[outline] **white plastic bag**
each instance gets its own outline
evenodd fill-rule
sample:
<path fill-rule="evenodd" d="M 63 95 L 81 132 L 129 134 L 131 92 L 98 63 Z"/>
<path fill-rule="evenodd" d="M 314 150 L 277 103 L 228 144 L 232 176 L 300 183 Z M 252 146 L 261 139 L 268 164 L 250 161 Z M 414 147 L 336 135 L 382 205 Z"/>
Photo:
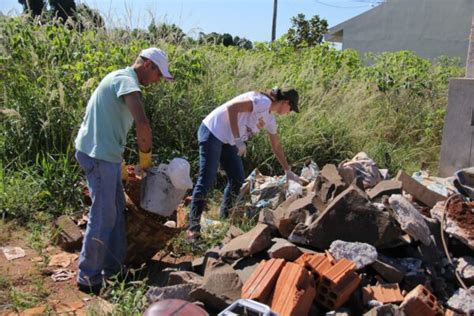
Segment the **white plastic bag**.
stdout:
<path fill-rule="evenodd" d="M 174 187 L 178 189 L 183 190 L 191 189 L 193 185 L 192 181 L 190 177 L 190 166 L 187 160 L 180 158 L 175 158 L 170 161 L 167 169 L 167 173 Z"/>

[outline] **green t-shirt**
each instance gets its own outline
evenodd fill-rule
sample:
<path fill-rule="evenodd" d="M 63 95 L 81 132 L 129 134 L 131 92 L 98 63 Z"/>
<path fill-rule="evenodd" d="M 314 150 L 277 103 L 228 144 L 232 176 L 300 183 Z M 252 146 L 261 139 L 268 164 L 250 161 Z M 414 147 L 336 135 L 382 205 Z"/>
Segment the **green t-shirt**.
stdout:
<path fill-rule="evenodd" d="M 122 97 L 133 92 L 141 91 L 136 73 L 131 67 L 112 72 L 103 78 L 99 85 L 94 92 L 88 102 L 84 118 L 75 141 L 75 145 L 76 149 L 94 158 L 117 163 L 122 162 L 122 156 L 126 142 L 126 136 L 133 122 L 133 118 L 127 106 Z"/>

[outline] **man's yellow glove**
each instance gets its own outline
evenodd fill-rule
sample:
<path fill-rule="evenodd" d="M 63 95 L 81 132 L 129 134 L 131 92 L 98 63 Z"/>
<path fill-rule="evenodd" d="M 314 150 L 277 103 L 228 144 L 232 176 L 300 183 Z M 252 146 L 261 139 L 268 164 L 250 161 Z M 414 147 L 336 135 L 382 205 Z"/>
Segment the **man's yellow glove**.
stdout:
<path fill-rule="evenodd" d="M 152 157 L 151 150 L 147 153 L 146 153 L 139 151 L 139 165 L 141 170 L 144 171 L 152 166 Z"/>
<path fill-rule="evenodd" d="M 125 161 L 123 160 L 122 159 L 121 168 L 121 177 L 122 181 L 128 181 L 128 174 Z"/>

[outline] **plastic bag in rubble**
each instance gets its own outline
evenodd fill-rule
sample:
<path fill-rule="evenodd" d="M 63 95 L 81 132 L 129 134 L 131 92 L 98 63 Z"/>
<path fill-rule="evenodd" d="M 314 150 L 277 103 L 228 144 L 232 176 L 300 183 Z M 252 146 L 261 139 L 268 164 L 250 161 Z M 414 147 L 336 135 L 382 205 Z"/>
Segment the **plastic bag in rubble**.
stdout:
<path fill-rule="evenodd" d="M 351 160 L 346 160 L 340 163 L 338 167 L 338 171 L 346 184 L 350 185 L 355 179 L 359 180 L 364 189 L 371 188 L 373 187 L 382 180 L 382 176 L 375 162 L 364 152 L 360 152 Z"/>
<path fill-rule="evenodd" d="M 275 177 L 265 176 L 261 174 L 257 169 L 256 169 L 251 172 L 251 174 L 247 177 L 246 182 L 248 185 L 250 193 L 251 204 L 258 208 L 262 208 L 269 207 L 273 209 L 279 204 L 284 197 L 284 193 L 285 180 L 281 177 Z"/>
<path fill-rule="evenodd" d="M 305 166 L 302 169 L 301 173 L 301 177 L 305 178 L 306 180 L 311 181 L 315 179 L 318 175 L 320 172 L 320 170 L 318 166 L 314 161 L 310 160 L 310 161 L 305 162 Z"/>
<path fill-rule="evenodd" d="M 291 196 L 293 195 L 302 196 L 303 194 L 303 190 L 302 185 L 297 182 L 292 180 L 288 180 L 288 188 L 286 191 L 286 199 Z"/>

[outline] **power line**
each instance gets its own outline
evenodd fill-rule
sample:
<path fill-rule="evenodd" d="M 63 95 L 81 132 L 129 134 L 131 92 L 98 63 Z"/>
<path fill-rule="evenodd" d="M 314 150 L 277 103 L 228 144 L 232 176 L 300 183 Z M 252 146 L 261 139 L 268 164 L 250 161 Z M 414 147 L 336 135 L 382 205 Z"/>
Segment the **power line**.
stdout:
<path fill-rule="evenodd" d="M 368 1 L 366 5 L 354 6 L 340 6 L 323 2 L 319 0 L 314 0 L 315 2 L 329 7 L 345 9 L 366 8 L 368 5 L 374 5 L 378 4 L 383 3 L 383 1 L 379 1 L 368 3 Z M 355 1 L 358 2 L 366 2 L 364 1 Z"/>

